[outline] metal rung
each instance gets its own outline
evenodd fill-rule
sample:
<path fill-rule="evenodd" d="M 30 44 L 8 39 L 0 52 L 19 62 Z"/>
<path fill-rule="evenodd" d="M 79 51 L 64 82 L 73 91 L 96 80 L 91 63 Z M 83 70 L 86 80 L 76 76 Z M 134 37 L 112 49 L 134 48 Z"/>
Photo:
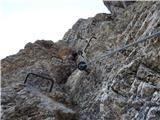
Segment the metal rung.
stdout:
<path fill-rule="evenodd" d="M 28 73 L 25 79 L 24 84 L 27 82 L 29 76 L 32 75 L 45 79 L 50 80 L 51 81 L 51 85 L 49 91 L 50 92 L 51 92 L 54 84 L 54 80 L 51 78 L 50 78 L 40 75 L 33 73 Z"/>

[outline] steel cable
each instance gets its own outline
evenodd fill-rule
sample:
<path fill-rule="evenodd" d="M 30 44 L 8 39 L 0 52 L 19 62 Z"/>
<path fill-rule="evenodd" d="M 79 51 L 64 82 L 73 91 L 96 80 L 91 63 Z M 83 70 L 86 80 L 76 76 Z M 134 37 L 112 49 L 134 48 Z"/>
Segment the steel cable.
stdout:
<path fill-rule="evenodd" d="M 159 37 L 160 35 L 160 31 L 158 32 L 157 32 L 153 34 L 141 39 L 127 45 L 126 45 L 123 47 L 118 48 L 113 51 L 99 57 L 89 62 L 88 64 L 92 64 L 93 62 L 101 60 L 106 58 L 107 56 L 109 58 L 110 57 L 114 54 L 129 47 L 132 46 L 137 45 L 135 44 L 141 43 L 148 40 L 149 39 L 156 37 Z"/>

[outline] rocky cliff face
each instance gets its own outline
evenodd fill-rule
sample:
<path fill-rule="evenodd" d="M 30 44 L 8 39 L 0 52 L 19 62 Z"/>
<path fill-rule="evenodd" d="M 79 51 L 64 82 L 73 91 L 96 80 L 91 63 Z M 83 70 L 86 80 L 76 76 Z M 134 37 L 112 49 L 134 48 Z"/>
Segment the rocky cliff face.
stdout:
<path fill-rule="evenodd" d="M 1 88 L 2 98 L 1 104 L 2 106 L 2 119 L 5 120 L 61 120 L 160 120 L 160 37 L 156 37 L 116 53 L 109 57 L 107 56 L 102 59 L 100 57 L 118 48 L 155 33 L 160 30 L 160 2 L 136 2 L 125 7 L 123 11 L 115 16 L 109 14 L 101 13 L 92 18 L 84 19 L 79 19 L 68 32 L 64 35 L 63 39 L 57 43 L 53 43 L 52 41 L 37 41 L 34 43 L 28 43 L 24 49 L 20 50 L 18 54 L 7 57 L 1 61 L 2 67 L 2 76 L 1 80 L 2 90 Z M 84 51 L 85 59 L 88 64 L 88 72 L 77 70 L 77 59 L 76 52 L 79 50 Z M 54 81 L 52 92 L 48 92 L 51 84 L 47 79 L 32 75 L 28 79 L 25 85 L 24 82 L 27 74 L 32 72 L 50 78 Z"/>

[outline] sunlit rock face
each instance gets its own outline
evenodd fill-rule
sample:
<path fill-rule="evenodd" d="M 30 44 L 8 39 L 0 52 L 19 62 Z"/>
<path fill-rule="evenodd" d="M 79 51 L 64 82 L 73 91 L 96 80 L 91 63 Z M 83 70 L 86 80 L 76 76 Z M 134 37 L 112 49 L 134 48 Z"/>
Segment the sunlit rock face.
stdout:
<path fill-rule="evenodd" d="M 123 11 L 114 16 L 112 14 L 100 13 L 91 18 L 85 19 L 80 19 L 74 24 L 72 28 L 68 30 L 61 41 L 54 43 L 52 41 L 40 40 L 33 43 L 29 43 L 15 55 L 9 56 L 1 61 L 2 67 L 2 76 L 1 80 L 2 90 L 2 99 L 1 103 L 2 107 L 2 120 L 159 120 L 160 118 L 160 37 L 155 37 L 146 41 L 130 47 L 124 50 L 120 51 L 109 57 L 100 58 L 113 50 L 131 43 L 155 33 L 160 30 L 160 2 L 143 2 L 125 3 L 126 7 L 121 3 L 117 2 L 113 6 L 119 7 Z M 88 72 L 77 70 L 77 57 L 76 52 L 80 50 L 85 52 L 83 54 L 88 66 Z M 24 85 L 24 80 L 29 72 L 48 77 L 54 80 L 54 85 L 52 90 L 50 93 L 49 91 L 51 83 L 45 79 L 34 76 L 30 76 Z"/>

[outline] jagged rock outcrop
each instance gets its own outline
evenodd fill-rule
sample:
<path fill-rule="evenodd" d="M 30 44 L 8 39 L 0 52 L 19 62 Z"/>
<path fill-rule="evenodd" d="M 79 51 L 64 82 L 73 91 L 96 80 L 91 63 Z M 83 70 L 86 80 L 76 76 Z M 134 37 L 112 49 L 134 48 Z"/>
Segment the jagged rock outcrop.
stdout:
<path fill-rule="evenodd" d="M 103 0 L 103 2 L 108 9 L 111 13 L 112 14 L 115 16 L 118 15 L 124 11 L 127 7 L 137 1 L 115 1 Z"/>
<path fill-rule="evenodd" d="M 103 0 L 103 2 L 105 5 L 109 10 L 112 14 L 116 15 L 120 13 L 130 5 L 134 3 L 135 2 L 137 1 L 115 1 Z"/>
<path fill-rule="evenodd" d="M 66 81 L 68 77 L 76 68 L 76 64 L 72 56 L 73 50 L 67 46 L 65 42 L 60 42 L 57 44 L 50 41 L 39 40 L 34 43 L 28 43 L 24 49 L 20 50 L 18 54 L 11 56 L 7 57 L 6 59 L 2 60 L 2 99 L 1 103 L 2 107 L 2 119 L 7 120 L 17 120 L 26 119 L 26 120 L 30 119 L 39 120 L 37 119 L 44 120 L 44 119 L 51 120 L 75 120 L 76 112 L 71 109 L 73 103 L 63 89 L 63 85 Z M 54 84 L 52 92 L 48 93 L 51 83 L 46 79 L 38 77 L 31 75 L 28 79 L 27 84 L 24 84 L 24 81 L 28 73 L 33 73 L 41 75 L 47 77 L 54 79 Z"/>
<path fill-rule="evenodd" d="M 49 41 L 37 41 L 34 43 L 27 44 L 24 49 L 17 54 L 6 58 L 2 60 L 2 119 L 6 120 L 29 119 L 56 120 L 137 120 L 160 120 L 160 37 L 156 37 L 144 42 L 120 51 L 109 57 L 105 57 L 102 59 L 98 59 L 102 56 L 118 48 L 155 33 L 160 30 L 160 2 L 136 2 L 128 6 L 119 14 L 113 17 L 109 14 L 101 13 L 92 18 L 84 19 L 79 19 L 68 32 L 64 35 L 63 40 L 56 43 Z M 76 57 L 75 53 L 79 50 L 84 50 L 89 69 L 90 69 L 89 73 L 76 69 Z M 44 79 L 31 76 L 28 83 L 24 85 L 23 82 L 28 72 L 33 72 L 50 77 L 55 80 L 55 84 L 51 93 L 48 93 L 48 88 L 49 84 Z"/>

